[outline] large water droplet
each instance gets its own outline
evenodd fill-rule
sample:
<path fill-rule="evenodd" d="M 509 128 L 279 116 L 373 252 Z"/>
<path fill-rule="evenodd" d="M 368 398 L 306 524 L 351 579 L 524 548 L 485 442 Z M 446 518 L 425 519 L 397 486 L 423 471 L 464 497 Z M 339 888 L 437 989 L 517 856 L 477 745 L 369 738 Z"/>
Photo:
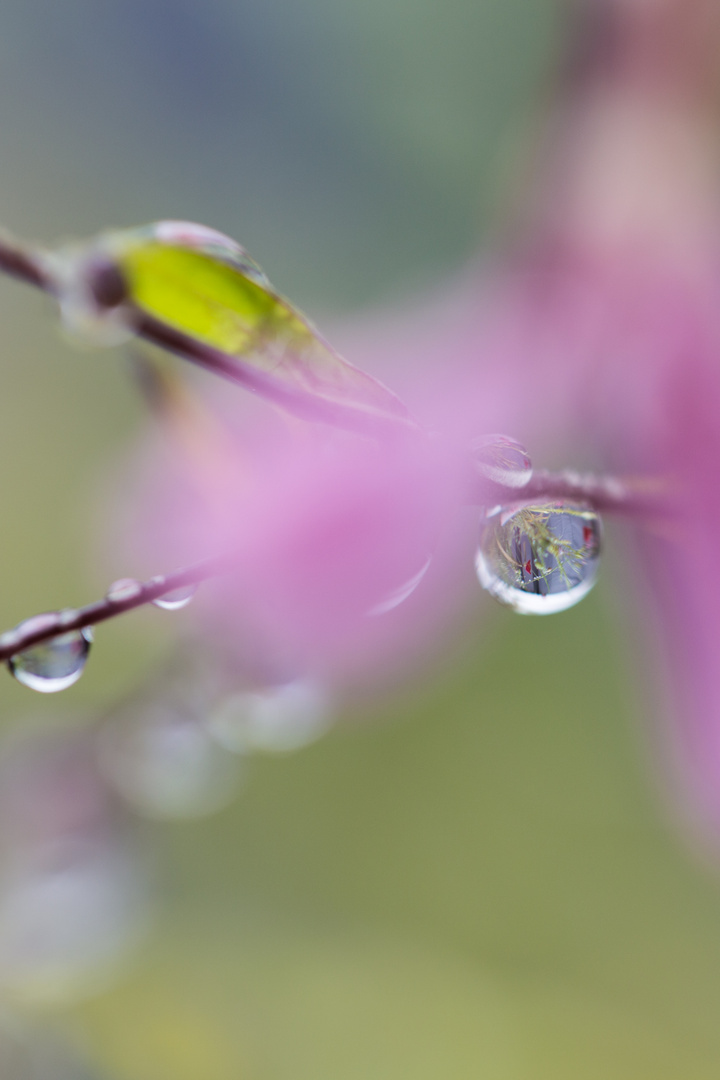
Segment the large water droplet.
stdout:
<path fill-rule="evenodd" d="M 481 585 L 498 600 L 522 614 L 550 614 L 570 608 L 587 594 L 595 582 L 601 545 L 601 522 L 598 514 L 589 507 L 568 502 L 557 501 L 552 503 L 526 505 L 504 510 L 497 508 L 486 519 L 476 559 L 476 569 Z"/>
<path fill-rule="evenodd" d="M 524 445 L 507 436 L 494 434 L 477 438 L 471 442 L 470 449 L 473 460 L 479 471 L 488 479 L 495 483 L 514 488 L 524 487 L 531 480 L 533 469 L 532 462 Z"/>
<path fill-rule="evenodd" d="M 153 600 L 152 603 L 157 607 L 166 610 L 178 610 L 187 606 L 196 594 L 198 586 L 195 584 L 189 584 L 169 592 Z"/>
<path fill-rule="evenodd" d="M 46 641 L 41 642 L 13 655 L 8 661 L 9 670 L 20 683 L 34 690 L 44 693 L 54 693 L 65 689 L 77 682 L 84 670 L 93 636 L 91 627 L 60 634 Z M 22 631 L 35 621 L 49 616 L 38 616 L 17 628 Z"/>

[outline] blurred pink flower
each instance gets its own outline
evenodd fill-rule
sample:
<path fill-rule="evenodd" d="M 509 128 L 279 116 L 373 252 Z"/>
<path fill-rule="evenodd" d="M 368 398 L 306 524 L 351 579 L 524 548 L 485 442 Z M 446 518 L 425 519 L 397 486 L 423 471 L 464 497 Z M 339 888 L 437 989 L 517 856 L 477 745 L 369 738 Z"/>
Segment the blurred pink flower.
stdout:
<path fill-rule="evenodd" d="M 576 5 L 580 13 L 561 96 L 537 160 L 528 220 L 503 258 L 479 266 L 415 310 L 388 315 L 348 329 L 338 342 L 353 362 L 398 372 L 394 385 L 422 420 L 466 438 L 477 425 L 518 437 L 539 457 L 663 481 L 675 513 L 668 522 L 645 521 L 635 538 L 635 582 L 652 658 L 648 672 L 654 711 L 671 711 L 664 757 L 692 815 L 717 829 L 720 821 L 720 578 L 716 569 L 720 554 L 720 159 L 716 97 L 720 72 L 720 8 L 710 0 L 598 0 Z M 416 368 L 419 356 L 428 378 L 422 386 L 406 374 Z"/>
<path fill-rule="evenodd" d="M 657 637 L 672 672 L 673 744 L 694 808 L 720 825 L 720 682 L 714 671 L 720 636 L 719 532 L 720 488 L 714 476 L 720 456 L 720 162 L 716 104 L 720 11 L 712 0 L 598 0 L 577 6 L 581 14 L 560 94 L 538 157 L 524 224 L 504 254 L 472 269 L 420 304 L 336 328 L 333 338 L 352 362 L 383 377 L 427 428 L 443 438 L 377 445 L 358 437 L 271 428 L 261 436 L 233 433 L 202 464 L 174 451 L 146 482 L 151 496 L 145 504 L 145 536 L 178 561 L 232 550 L 236 572 L 207 599 L 206 611 L 226 637 L 263 647 L 299 669 L 337 673 L 396 658 L 446 611 L 458 560 L 441 561 L 446 574 L 428 575 L 424 611 L 410 603 L 380 619 L 371 615 L 418 577 L 463 498 L 463 456 L 471 437 L 497 430 L 522 440 L 538 459 L 663 480 L 677 511 L 662 535 L 651 521 L 638 539 L 638 575 L 645 575 L 661 616 Z M 655 627 L 654 609 L 646 605 L 641 618 Z"/>
<path fill-rule="evenodd" d="M 238 672 L 256 665 L 280 676 L 299 673 L 343 679 L 396 662 L 427 636 L 434 619 L 447 609 L 454 591 L 451 579 L 457 561 L 446 557 L 446 525 L 457 513 L 462 475 L 460 464 L 440 443 L 417 436 L 379 443 L 363 437 L 270 420 L 259 430 L 252 424 L 237 424 L 209 405 L 201 454 L 187 418 L 163 433 L 164 450 L 143 451 L 141 462 L 145 498 L 133 496 L 138 523 L 132 530 L 149 565 L 186 564 L 213 554 L 227 559 L 227 573 L 205 584 L 195 604 L 214 638 L 235 654 Z M 431 562 L 434 569 L 418 608 L 401 604 L 422 580 Z"/>

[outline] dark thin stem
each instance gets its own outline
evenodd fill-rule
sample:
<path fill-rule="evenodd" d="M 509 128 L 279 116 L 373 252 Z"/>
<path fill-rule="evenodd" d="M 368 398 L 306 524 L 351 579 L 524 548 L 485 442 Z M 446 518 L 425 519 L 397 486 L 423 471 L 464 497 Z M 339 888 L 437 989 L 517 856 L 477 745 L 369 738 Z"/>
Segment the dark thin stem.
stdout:
<path fill-rule="evenodd" d="M 480 478 L 473 483 L 472 502 L 482 505 L 550 502 L 558 500 L 567 500 L 586 504 L 597 512 L 639 517 L 666 516 L 672 512 L 670 494 L 659 484 L 651 484 L 644 480 L 582 474 L 569 470 L 554 472 L 536 469 L 529 483 L 521 488 L 499 485 Z"/>
<path fill-rule="evenodd" d="M 129 326 L 141 338 L 278 405 L 303 420 L 322 423 L 374 437 L 402 434 L 418 434 L 422 430 L 409 413 L 403 416 L 401 404 L 398 400 L 398 412 L 384 414 L 326 399 L 286 384 L 272 375 L 246 363 L 240 358 L 199 341 L 149 314 L 133 304 L 127 295 L 122 275 L 116 265 L 101 255 L 92 266 L 93 280 L 89 284 L 99 306 L 121 311 Z M 52 295 L 57 291 L 44 253 L 24 246 L 5 233 L 0 233 L 0 270 Z"/>
<path fill-rule="evenodd" d="M 128 314 L 131 325 L 139 337 L 278 405 L 305 421 L 323 423 L 373 437 L 400 433 L 419 434 L 421 429 L 410 416 L 376 413 L 322 398 L 292 387 L 236 357 L 197 340 L 126 302 L 124 308 Z"/>
<path fill-rule="evenodd" d="M 101 258 L 93 268 L 95 293 L 98 303 L 121 308 L 129 323 L 139 337 L 273 402 L 305 420 L 324 423 L 363 434 L 376 436 L 400 433 L 422 435 L 423 431 L 410 416 L 378 414 L 320 398 L 287 385 L 270 374 L 245 363 L 242 359 L 203 343 L 157 319 L 136 306 L 127 297 L 122 276 L 113 263 Z M 478 476 L 471 483 L 470 501 L 482 505 L 497 502 L 513 503 L 544 500 L 566 499 L 584 502 L 599 512 L 627 515 L 664 515 L 669 512 L 667 493 L 642 482 L 566 471 L 555 473 L 536 471 L 528 485 L 519 489 L 495 484 Z M 0 231 L 0 270 L 51 294 L 55 289 L 44 252 L 27 248 Z"/>
<path fill-rule="evenodd" d="M 47 292 L 52 293 L 52 283 L 48 275 L 43 254 L 39 251 L 35 251 L 19 243 L 4 231 L 0 231 L 0 271 Z"/>
<path fill-rule="evenodd" d="M 156 600 L 186 586 L 193 585 L 223 573 L 228 569 L 229 560 L 216 558 L 163 575 L 158 575 L 143 583 L 129 580 L 125 587 L 111 588 L 105 597 L 81 608 L 48 613 L 25 620 L 16 627 L 0 635 L 0 663 L 27 649 L 63 634 L 96 625 Z M 506 505 L 551 502 L 561 500 L 581 502 L 600 512 L 610 512 L 628 515 L 655 515 L 668 513 L 668 504 L 659 498 L 616 478 L 577 474 L 569 471 L 556 473 L 538 471 L 524 488 L 512 488 L 484 481 L 476 485 L 472 501 L 484 506 L 500 503 Z"/>
<path fill-rule="evenodd" d="M 227 568 L 227 562 L 219 559 L 205 561 L 164 575 L 158 575 L 143 583 L 137 582 L 134 590 L 130 585 L 124 590 L 110 591 L 110 595 L 81 608 L 49 613 L 26 620 L 15 628 L 0 635 L 0 661 L 4 661 L 28 648 L 63 634 L 95 625 L 152 602 L 186 586 L 194 585 L 222 573 Z"/>

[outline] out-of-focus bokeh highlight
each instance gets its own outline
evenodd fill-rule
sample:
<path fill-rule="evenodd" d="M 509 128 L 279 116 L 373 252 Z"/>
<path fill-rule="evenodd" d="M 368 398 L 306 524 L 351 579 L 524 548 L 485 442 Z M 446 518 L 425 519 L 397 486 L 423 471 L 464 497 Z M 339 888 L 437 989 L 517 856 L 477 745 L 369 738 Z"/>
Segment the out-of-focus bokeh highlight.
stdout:
<path fill-rule="evenodd" d="M 653 688 L 642 689 L 636 633 L 645 615 L 625 609 L 622 528 L 610 526 L 598 586 L 576 609 L 548 619 L 521 619 L 483 595 L 468 564 L 466 614 L 444 633 L 435 656 L 396 684 L 343 710 L 322 688 L 293 677 L 275 690 L 224 686 L 213 715 L 204 715 L 201 689 L 219 676 L 193 646 L 190 611 L 138 611 L 99 629 L 86 674 L 58 700 L 0 680 L 0 1074 L 4 1080 L 436 1080 L 639 1080 L 709 1080 L 720 1071 L 720 893 L 716 870 L 681 836 L 653 760 Z M 240 0 L 5 0 L 0 10 L 0 220 L 19 235 L 48 242 L 163 218 L 198 220 L 234 236 L 258 258 L 275 284 L 322 325 L 362 324 L 368 310 L 393 307 L 451 277 L 478 253 L 509 248 L 549 186 L 533 175 L 563 118 L 551 108 L 556 93 L 571 107 L 580 85 L 565 66 L 565 41 L 579 6 L 546 0 L 273 0 L 264 4 Z M 123 352 L 81 351 L 59 335 L 50 303 L 9 280 L 0 284 L 3 325 L 1 622 L 93 599 L 115 578 L 138 572 L 103 549 L 129 449 L 149 420 Z M 571 222 L 595 201 L 591 181 L 605 184 L 607 219 L 588 228 L 592 243 L 623 233 L 623 207 L 641 205 L 667 236 L 689 207 L 701 224 L 711 172 L 710 111 L 674 110 L 670 158 L 659 157 L 657 190 L 628 197 L 640 148 L 621 102 L 601 113 L 605 153 L 565 209 Z M 682 202 L 663 169 L 685 144 L 708 155 L 708 168 Z M 628 73 L 647 77 L 643 50 L 630 50 Z M 660 71 L 686 39 L 668 31 Z M 624 4 L 641 21 L 665 3 Z M 606 42 L 590 33 L 585 42 L 601 56 Z"/>

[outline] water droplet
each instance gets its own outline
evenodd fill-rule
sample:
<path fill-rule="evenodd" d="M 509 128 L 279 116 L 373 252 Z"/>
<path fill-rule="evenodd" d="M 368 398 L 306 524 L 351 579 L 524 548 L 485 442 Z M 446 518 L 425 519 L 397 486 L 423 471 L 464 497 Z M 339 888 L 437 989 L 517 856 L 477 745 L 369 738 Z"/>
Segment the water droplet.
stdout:
<path fill-rule="evenodd" d="M 142 591 L 142 585 L 137 580 L 130 578 L 121 578 L 111 584 L 106 593 L 106 599 L 114 603 L 120 603 L 131 600 L 139 596 Z"/>
<path fill-rule="evenodd" d="M 42 633 L 50 632 L 56 629 L 60 629 L 60 612 L 49 612 L 33 616 L 25 620 L 16 627 L 10 632 L 15 634 L 19 637 L 23 637 L 29 634 Z"/>
<path fill-rule="evenodd" d="M 34 690 L 44 693 L 54 693 L 65 689 L 77 682 L 84 670 L 93 636 L 90 627 L 65 633 L 31 646 L 9 658 L 8 665 L 11 674 L 22 684 Z M 29 620 L 20 628 L 26 628 L 33 620 Z"/>
<path fill-rule="evenodd" d="M 79 614 L 78 609 L 67 608 L 57 613 L 57 622 L 58 628 L 67 628 L 78 618 Z M 88 640 L 93 641 L 92 629 L 93 628 L 87 627 Z"/>
<path fill-rule="evenodd" d="M 242 247 L 234 240 L 226 235 L 206 226 L 191 222 L 171 220 L 162 220 L 150 227 L 154 236 L 160 242 L 169 246 L 190 248 L 226 263 L 265 287 L 269 286 L 269 281 L 261 269 Z"/>
<path fill-rule="evenodd" d="M 329 729 L 332 721 L 331 703 L 325 689 L 308 679 L 297 679 L 285 684 L 235 693 L 224 699 L 210 715 L 207 722 L 209 731 L 222 746 L 236 753 L 257 751 L 266 752 L 285 752 L 298 749 L 316 740 Z"/>
<path fill-rule="evenodd" d="M 587 506 L 563 501 L 518 506 L 486 520 L 476 558 L 476 569 L 481 585 L 498 600 L 522 614 L 549 614 L 565 610 L 578 602 L 589 592 L 595 582 L 601 545 L 601 521 L 599 515 Z"/>
<path fill-rule="evenodd" d="M 169 592 L 153 600 L 152 603 L 159 608 L 172 611 L 181 609 L 187 606 L 196 594 L 197 590 L 197 584 L 189 584 Z"/>
<path fill-rule="evenodd" d="M 474 463 L 480 472 L 489 480 L 508 487 L 519 488 L 528 484 L 532 476 L 533 468 L 529 454 L 523 445 L 508 436 L 495 434 L 480 437 L 471 442 L 470 449 Z"/>
<path fill-rule="evenodd" d="M 427 560 L 415 574 L 401 585 L 394 589 L 380 602 L 369 609 L 367 613 L 370 617 L 384 614 L 399 606 L 415 591 L 430 567 L 432 557 L 428 556 Z"/>

